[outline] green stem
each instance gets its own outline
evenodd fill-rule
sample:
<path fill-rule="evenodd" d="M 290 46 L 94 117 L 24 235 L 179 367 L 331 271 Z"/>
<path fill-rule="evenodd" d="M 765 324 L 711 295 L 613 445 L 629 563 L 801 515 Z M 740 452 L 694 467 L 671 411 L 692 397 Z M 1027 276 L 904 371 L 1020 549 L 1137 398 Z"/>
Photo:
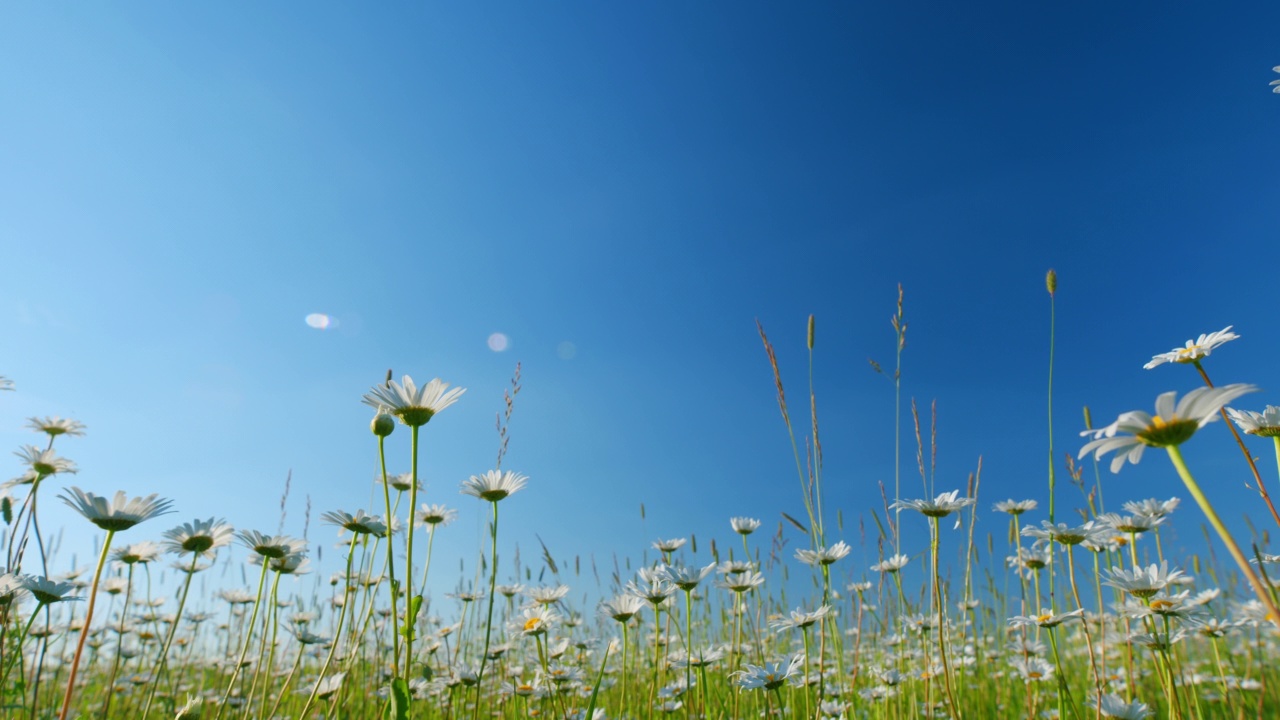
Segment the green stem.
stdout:
<path fill-rule="evenodd" d="M 79 638 L 70 671 L 68 682 L 58 720 L 66 720 L 70 707 L 74 692 L 76 677 L 84 646 L 90 631 L 100 578 L 115 531 L 108 530 L 94 575 L 93 581 L 89 593 L 89 602 L 85 617 L 83 629 L 79 634 Z"/>
<path fill-rule="evenodd" d="M 397 589 L 394 572 L 393 545 L 391 535 L 391 530 L 393 519 L 385 455 L 385 436 L 378 436 L 378 447 L 386 514 L 385 518 L 387 527 L 387 554 L 386 567 L 388 571 L 393 645 L 392 667 L 397 669 L 399 658 L 399 618 L 397 608 Z M 413 435 L 416 440 L 416 427 Z M 412 521 L 412 508 L 410 513 Z"/>
<path fill-rule="evenodd" d="M 155 670 L 151 675 L 149 693 L 142 720 L 146 720 L 149 715 L 158 685 L 158 679 L 164 670 L 167 656 L 179 625 L 200 554 L 199 552 L 193 553 L 192 563 L 183 586 L 174 620 L 170 627 Z"/>
<path fill-rule="evenodd" d="M 1166 450 L 1184 484 L 1222 540 L 1253 588 L 1260 601 L 1268 610 L 1268 617 L 1274 623 L 1280 624 L 1280 612 L 1270 594 L 1255 572 L 1202 491 L 1187 467 L 1178 446 L 1167 446 Z"/>
<path fill-rule="evenodd" d="M 496 582 L 497 562 L 497 549 L 496 545 L 498 528 L 498 501 L 491 501 L 492 508 L 491 547 L 490 579 L 488 597 L 488 605 L 484 644 L 477 678 L 476 689 L 477 694 L 475 712 L 475 717 L 478 718 L 480 705 L 480 695 L 490 644 Z"/>

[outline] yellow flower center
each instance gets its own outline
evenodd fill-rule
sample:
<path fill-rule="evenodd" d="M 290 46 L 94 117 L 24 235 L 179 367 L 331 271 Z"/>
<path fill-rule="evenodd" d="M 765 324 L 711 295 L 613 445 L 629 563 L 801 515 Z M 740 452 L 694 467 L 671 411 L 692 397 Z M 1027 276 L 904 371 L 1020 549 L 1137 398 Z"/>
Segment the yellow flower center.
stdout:
<path fill-rule="evenodd" d="M 538 617 L 533 617 L 526 621 L 523 627 L 526 632 L 533 631 L 539 628 L 543 623 L 542 619 Z"/>
<path fill-rule="evenodd" d="M 1048 622 L 1052 619 L 1052 615 L 1047 614 L 1043 614 L 1036 618 L 1037 622 L 1042 624 Z"/>
<path fill-rule="evenodd" d="M 1043 674 L 1037 671 L 1031 671 L 1027 674 L 1030 679 L 1039 679 L 1043 677 Z"/>
<path fill-rule="evenodd" d="M 1150 606 L 1152 609 L 1157 611 L 1164 610 L 1174 607 L 1175 603 L 1167 600 L 1159 599 L 1151 602 Z"/>

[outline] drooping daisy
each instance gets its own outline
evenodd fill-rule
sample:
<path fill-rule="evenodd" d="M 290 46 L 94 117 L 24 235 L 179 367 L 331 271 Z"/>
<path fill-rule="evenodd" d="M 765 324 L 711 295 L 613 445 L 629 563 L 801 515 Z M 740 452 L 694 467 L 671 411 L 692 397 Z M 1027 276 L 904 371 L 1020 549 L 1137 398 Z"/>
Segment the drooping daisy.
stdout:
<path fill-rule="evenodd" d="M 128 499 L 123 491 L 118 491 L 111 500 L 82 490 L 73 486 L 66 489 L 67 494 L 57 496 L 65 503 L 101 529 L 109 531 L 123 531 L 153 517 L 172 512 L 172 500 L 159 500 L 156 493 L 143 498 Z"/>
<path fill-rule="evenodd" d="M 937 496 L 932 500 L 918 499 L 897 501 L 890 505 L 890 509 L 909 509 L 917 511 L 928 517 L 935 518 L 945 517 L 954 512 L 974 504 L 977 501 L 973 498 L 958 498 L 959 490 L 954 490 L 947 493 L 943 493 Z"/>
<path fill-rule="evenodd" d="M 1151 369 L 1167 362 L 1186 363 L 1192 363 L 1211 354 L 1212 350 L 1229 341 L 1240 338 L 1237 334 L 1230 332 L 1233 326 L 1227 326 L 1224 330 L 1201 335 L 1195 340 L 1187 340 L 1185 347 L 1177 348 L 1169 352 L 1156 355 L 1149 362 L 1144 365 L 1144 369 Z"/>
<path fill-rule="evenodd" d="M 472 476 L 461 484 L 461 492 L 491 502 L 497 502 L 524 488 L 528 480 L 527 476 L 510 471 L 490 470 L 480 476 Z"/>
<path fill-rule="evenodd" d="M 1140 701 L 1126 702 L 1122 697 L 1114 695 L 1103 695 L 1099 703 L 1099 712 L 1103 717 L 1118 720 L 1145 720 L 1153 715 L 1154 711 L 1148 706 Z"/>
<path fill-rule="evenodd" d="M 1230 408 L 1226 410 L 1229 416 L 1239 428 L 1248 434 L 1253 434 L 1262 437 L 1280 437 L 1280 407 L 1268 405 L 1262 413 L 1250 411 L 1241 411 Z"/>
<path fill-rule="evenodd" d="M 795 557 L 803 563 L 811 566 L 830 565 L 845 557 L 851 552 L 851 548 L 843 541 L 838 541 L 833 545 L 815 550 L 796 549 Z"/>
<path fill-rule="evenodd" d="M 1111 464 L 1111 472 L 1118 472 L 1126 460 L 1134 464 L 1138 463 L 1146 446 L 1166 447 L 1179 445 L 1191 438 L 1197 430 L 1215 419 L 1224 406 L 1245 394 L 1259 390 L 1256 386 L 1245 384 L 1234 384 L 1216 388 L 1202 387 L 1191 391 L 1175 404 L 1176 393 L 1171 391 L 1158 396 L 1156 403 L 1156 415 L 1152 416 L 1143 411 L 1131 411 L 1120 415 L 1116 421 L 1101 429 L 1084 431 L 1080 435 L 1094 438 L 1083 446 L 1079 454 L 1080 459 L 1094 451 L 1096 459 L 1109 452 L 1117 453 Z"/>
<path fill-rule="evenodd" d="M 434 415 L 456 402 L 465 392 L 465 388 L 455 388 L 448 391 L 449 384 L 435 378 L 420 389 L 409 375 L 404 375 L 400 383 L 389 381 L 382 385 L 374 386 L 363 398 L 364 403 L 380 411 L 384 408 L 392 414 L 398 417 L 405 426 L 415 427 L 424 425 L 431 420 Z"/>
<path fill-rule="evenodd" d="M 213 557 L 217 549 L 229 545 L 234 535 L 233 527 L 224 520 L 211 517 L 206 520 L 195 520 L 178 526 L 163 533 L 166 548 L 174 554 L 190 553 L 198 553 L 206 557 Z"/>

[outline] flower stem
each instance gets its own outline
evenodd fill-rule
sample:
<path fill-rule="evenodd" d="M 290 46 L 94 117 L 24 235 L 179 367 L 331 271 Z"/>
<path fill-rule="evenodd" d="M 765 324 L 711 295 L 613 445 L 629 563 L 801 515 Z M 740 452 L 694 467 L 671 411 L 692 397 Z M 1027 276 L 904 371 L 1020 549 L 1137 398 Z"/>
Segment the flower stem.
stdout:
<path fill-rule="evenodd" d="M 385 455 L 385 436 L 378 436 L 378 447 L 384 498 L 386 510 L 387 544 L 387 558 L 386 567 L 388 572 L 393 644 L 392 667 L 397 669 L 400 652 L 399 639 L 399 618 L 397 608 L 397 591 L 394 573 L 394 558 L 391 531 L 393 519 Z M 414 435 L 416 439 L 416 427 Z"/>
<path fill-rule="evenodd" d="M 1262 604 L 1267 608 L 1269 619 L 1280 626 L 1280 612 L 1271 596 L 1251 566 L 1241 550 L 1211 505 L 1187 467 L 1178 446 L 1167 446 L 1166 450 L 1181 479 L 1209 521 L 1221 538 L 1243 573 L 1249 581 Z"/>
<path fill-rule="evenodd" d="M 83 629 L 80 634 L 70 671 L 68 682 L 58 720 L 66 720 L 69 712 L 74 691 L 77 672 L 85 643 L 89 634 L 101 574 L 107 558 L 109 549 L 115 533 L 115 530 L 108 530 L 102 549 L 89 593 L 89 602 L 84 621 Z"/>

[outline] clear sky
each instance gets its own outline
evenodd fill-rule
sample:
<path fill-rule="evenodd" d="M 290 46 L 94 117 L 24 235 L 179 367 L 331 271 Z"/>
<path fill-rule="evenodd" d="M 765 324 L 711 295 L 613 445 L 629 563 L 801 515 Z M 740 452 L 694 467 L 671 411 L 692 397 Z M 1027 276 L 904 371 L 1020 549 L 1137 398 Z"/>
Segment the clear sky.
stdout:
<path fill-rule="evenodd" d="M 35 442 L 23 418 L 59 414 L 86 422 L 89 436 L 59 444 L 82 468 L 74 483 L 94 492 L 158 493 L 175 500 L 179 514 L 132 529 L 122 540 L 143 540 L 191 517 L 224 516 L 238 527 L 275 531 L 286 473 L 293 472 L 285 531 L 300 535 L 307 496 L 313 508 L 309 537 L 329 554 L 334 530 L 316 524 L 320 511 L 369 507 L 377 453 L 361 397 L 388 370 L 468 387 L 464 398 L 425 430 L 425 501 L 451 503 L 464 514 L 438 536 L 439 582 L 451 585 L 461 556 L 471 577 L 486 515 L 457 483 L 494 465 L 494 416 L 517 361 L 524 371 L 505 467 L 530 475 L 529 489 L 503 502 L 502 552 L 537 567 L 537 534 L 559 559 L 594 556 L 605 577 L 616 554 L 637 559 L 654 538 L 689 535 L 730 544 L 729 516 L 756 515 L 775 531 L 781 512 L 802 516 L 799 484 L 755 320 L 776 344 L 794 415 L 805 417 L 805 318 L 816 313 L 815 384 L 823 433 L 829 532 L 858 548 L 844 572 L 859 576 L 877 553 L 857 526 L 893 482 L 894 387 L 867 360 L 893 365 L 896 287 L 905 287 L 903 402 L 938 403 L 937 490 L 958 489 L 983 457 L 981 532 L 1003 537 L 1003 518 L 985 511 L 997 499 L 1046 496 L 1049 267 L 1058 269 L 1055 443 L 1058 454 L 1079 450 L 1084 404 L 1100 424 L 1199 382 L 1188 366 L 1140 367 L 1152 355 L 1229 324 L 1242 336 L 1207 361 L 1216 382 L 1254 381 L 1265 389 L 1241 407 L 1279 403 L 1280 320 L 1270 293 L 1278 263 L 1280 98 L 1270 93 L 1280 5 L 944 3 L 273 3 L 6 4 L 0 16 L 0 134 L 0 370 L 18 389 L 0 396 L 0 446 Z M 1243 512 L 1268 525 L 1225 428 L 1214 425 L 1185 452 L 1235 528 Z M 1161 455 L 1104 479 L 1107 502 L 1185 494 Z M 61 561 L 89 562 L 91 528 L 63 507 L 45 503 L 49 527 L 66 526 Z M 903 496 L 923 495 L 904 412 Z M 1187 506 L 1167 542 L 1198 547 L 1200 515 Z M 923 520 L 910 517 L 903 549 L 926 550 Z M 407 470 L 407 432 L 392 436 L 392 471 Z M 1274 489 L 1270 446 L 1250 440 Z M 303 322 L 311 312 L 335 319 L 324 331 Z M 788 553 L 804 539 L 787 529 Z"/>

